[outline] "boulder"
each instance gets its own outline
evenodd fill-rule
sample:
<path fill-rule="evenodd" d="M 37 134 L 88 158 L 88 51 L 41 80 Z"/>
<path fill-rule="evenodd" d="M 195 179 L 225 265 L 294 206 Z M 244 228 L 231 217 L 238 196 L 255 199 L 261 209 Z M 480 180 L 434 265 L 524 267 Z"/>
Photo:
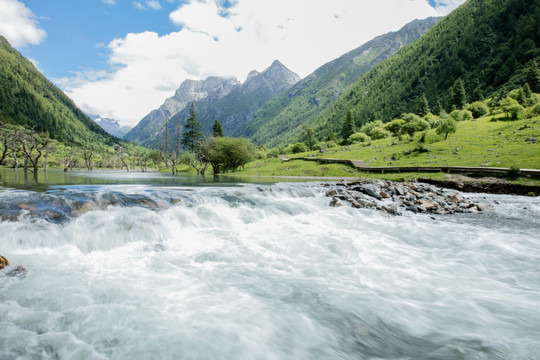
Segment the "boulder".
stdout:
<path fill-rule="evenodd" d="M 4 256 L 0 255 L 0 269 L 2 269 L 6 266 L 10 266 L 10 264 L 8 260 Z"/>
<path fill-rule="evenodd" d="M 437 203 L 431 200 L 419 200 L 419 205 L 423 207 L 425 210 L 430 211 L 434 210 L 433 211 L 437 210 L 439 206 L 438 205 Z"/>
<path fill-rule="evenodd" d="M 343 203 L 342 203 L 336 198 L 332 198 L 331 203 L 330 201 L 330 206 L 333 207 L 340 207 L 344 206 Z"/>
<path fill-rule="evenodd" d="M 336 189 L 329 189 L 331 190 L 327 191 L 325 195 L 328 197 L 333 197 L 338 195 L 338 193 Z"/>
<path fill-rule="evenodd" d="M 494 207 L 486 203 L 481 203 L 483 202 L 476 204 L 476 208 L 480 211 L 494 211 Z"/>
<path fill-rule="evenodd" d="M 94 203 L 90 202 L 87 202 L 83 204 L 78 208 L 72 211 L 71 214 L 75 216 L 80 216 L 88 212 L 93 211 L 99 210 L 99 209 Z"/>

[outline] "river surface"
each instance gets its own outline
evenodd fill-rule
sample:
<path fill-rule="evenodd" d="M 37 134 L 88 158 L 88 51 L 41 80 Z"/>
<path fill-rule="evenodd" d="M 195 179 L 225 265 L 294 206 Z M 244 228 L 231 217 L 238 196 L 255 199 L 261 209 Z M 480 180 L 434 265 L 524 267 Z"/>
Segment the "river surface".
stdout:
<path fill-rule="evenodd" d="M 493 212 L 447 216 L 417 215 L 391 216 L 374 210 L 330 207 L 321 182 L 283 183 L 242 183 L 228 177 L 218 181 L 153 173 L 85 172 L 65 174 L 52 172 L 36 183 L 5 169 L 0 171 L 0 251 L 13 265 L 0 271 L 0 360 L 29 359 L 540 359 L 540 198 L 470 194 L 464 196 L 494 205 Z M 20 265 L 27 271 L 13 270 Z"/>

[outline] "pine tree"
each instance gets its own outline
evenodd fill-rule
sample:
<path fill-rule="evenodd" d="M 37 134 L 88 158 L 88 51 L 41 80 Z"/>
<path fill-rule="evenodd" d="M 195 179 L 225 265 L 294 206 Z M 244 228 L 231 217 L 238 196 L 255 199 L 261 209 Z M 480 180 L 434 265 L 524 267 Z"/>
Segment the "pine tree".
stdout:
<path fill-rule="evenodd" d="M 216 119 L 213 125 L 212 130 L 212 136 L 215 137 L 222 137 L 224 136 L 223 132 L 223 128 L 220 122 Z"/>
<path fill-rule="evenodd" d="M 451 99 L 450 103 L 452 110 L 455 106 L 455 109 L 462 110 L 466 103 L 466 94 L 462 79 L 458 78 L 455 82 L 451 90 Z"/>
<path fill-rule="evenodd" d="M 350 109 L 347 113 L 345 121 L 344 121 L 341 134 L 343 138 L 343 143 L 346 143 L 348 139 L 351 135 L 355 133 L 355 124 L 353 119 L 352 112 Z"/>
<path fill-rule="evenodd" d="M 523 88 L 523 96 L 525 100 L 525 105 L 523 106 L 531 106 L 533 102 L 533 97 L 531 89 L 528 83 L 525 83 L 524 87 Z"/>
<path fill-rule="evenodd" d="M 417 112 L 417 116 L 418 115 L 421 117 L 423 117 L 427 115 L 430 111 L 429 104 L 427 99 L 425 93 L 422 93 L 422 95 L 419 101 Z"/>
<path fill-rule="evenodd" d="M 540 70 L 537 65 L 536 61 L 533 61 L 527 73 L 526 78 L 528 84 L 531 90 L 536 93 L 540 93 Z"/>
<path fill-rule="evenodd" d="M 195 152 L 198 146 L 199 141 L 203 135 L 201 131 L 201 124 L 196 120 L 197 116 L 195 110 L 193 102 L 191 105 L 188 119 L 187 119 L 184 127 L 184 131 L 182 135 L 182 144 L 185 149 L 189 151 Z"/>

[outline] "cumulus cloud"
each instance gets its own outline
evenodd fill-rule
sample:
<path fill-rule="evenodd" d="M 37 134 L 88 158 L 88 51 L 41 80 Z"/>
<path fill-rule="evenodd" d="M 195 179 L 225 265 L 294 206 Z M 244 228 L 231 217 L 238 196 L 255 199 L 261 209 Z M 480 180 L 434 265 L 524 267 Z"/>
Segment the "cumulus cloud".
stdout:
<path fill-rule="evenodd" d="M 31 10 L 26 7 L 22 2 L 15 0 L 0 0 L 0 30 L 0 35 L 4 35 L 14 47 L 20 47 L 30 45 L 30 44 L 35 45 L 41 43 L 46 36 L 46 32 L 39 27 L 36 17 Z"/>
<path fill-rule="evenodd" d="M 108 45 L 111 70 L 104 77 L 94 80 L 82 81 L 80 75 L 67 79 L 61 79 L 62 86 L 83 109 L 100 109 L 92 112 L 116 119 L 125 124 L 133 125 L 151 110 L 158 107 L 186 79 L 201 79 L 211 75 L 234 76 L 243 81 L 250 70 L 264 70 L 276 58 L 303 77 L 307 75 L 323 64 L 359 46 L 378 35 L 396 30 L 414 19 L 437 15 L 437 11 L 425 0 L 356 0 L 309 0 L 237 0 L 224 7 L 222 0 L 191 0 L 171 13 L 170 18 L 181 30 L 162 36 L 152 32 L 132 33 L 112 41 Z M 147 1 L 141 5 L 149 6 Z"/>

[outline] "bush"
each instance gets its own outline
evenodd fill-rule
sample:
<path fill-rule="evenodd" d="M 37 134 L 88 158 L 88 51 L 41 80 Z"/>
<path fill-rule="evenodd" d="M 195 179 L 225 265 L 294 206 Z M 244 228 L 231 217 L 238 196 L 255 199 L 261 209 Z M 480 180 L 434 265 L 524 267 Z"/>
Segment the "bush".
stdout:
<path fill-rule="evenodd" d="M 447 138 L 448 134 L 455 133 L 457 130 L 457 122 L 450 116 L 446 117 L 448 118 L 442 120 L 436 130 L 437 135 L 445 135 L 445 141 Z"/>
<path fill-rule="evenodd" d="M 418 119 L 416 120 L 411 121 L 404 124 L 401 130 L 401 133 L 406 134 L 407 134 L 412 137 L 416 131 L 417 132 L 424 131 L 430 129 L 430 126 L 428 122 L 418 117 Z"/>
<path fill-rule="evenodd" d="M 401 129 L 406 122 L 404 120 L 400 119 L 395 119 L 386 124 L 382 127 L 386 130 L 389 131 L 395 135 L 397 135 L 399 134 Z"/>
<path fill-rule="evenodd" d="M 216 137 L 211 140 L 209 148 L 209 160 L 214 170 L 214 174 L 231 171 L 233 172 L 247 163 L 253 160 L 256 150 L 253 144 L 248 139 L 242 138 Z"/>
<path fill-rule="evenodd" d="M 449 117 L 453 119 L 455 121 L 463 121 L 472 120 L 473 118 L 471 111 L 467 110 L 453 110 L 449 115 Z"/>
<path fill-rule="evenodd" d="M 348 141 L 349 144 L 353 144 L 366 142 L 370 140 L 370 137 L 364 133 L 362 132 L 357 132 L 349 137 L 347 141 Z"/>
<path fill-rule="evenodd" d="M 481 101 L 477 101 L 470 104 L 466 107 L 472 114 L 473 118 L 477 119 L 486 115 L 489 113 L 489 109 L 487 105 L 483 102 Z"/>
<path fill-rule="evenodd" d="M 521 176 L 521 172 L 519 167 L 515 166 L 511 166 L 513 167 L 510 167 L 506 174 L 506 177 L 511 180 L 515 180 L 519 178 Z"/>
<path fill-rule="evenodd" d="M 501 109 L 506 113 L 508 119 L 517 120 L 518 120 L 522 119 L 525 113 L 525 109 L 515 100 L 509 97 L 506 98 L 502 100 L 501 99 L 500 105 Z"/>
<path fill-rule="evenodd" d="M 424 120 L 429 123 L 429 124 L 431 128 L 432 129 L 436 128 L 439 125 L 440 119 L 439 117 L 431 113 L 429 113 L 425 115 L 423 119 Z"/>
<path fill-rule="evenodd" d="M 535 105 L 534 105 L 531 110 L 531 113 L 534 115 L 540 115 L 540 103 L 539 103 Z"/>
<path fill-rule="evenodd" d="M 326 144 L 326 148 L 333 148 L 338 146 L 337 142 L 333 141 L 329 140 L 331 141 L 326 141 L 325 144 Z"/>
<path fill-rule="evenodd" d="M 382 139 L 389 137 L 391 134 L 390 132 L 386 130 L 382 127 L 376 127 L 372 129 L 369 135 L 370 135 L 371 139 L 375 140 Z"/>
<path fill-rule="evenodd" d="M 308 147 L 303 143 L 295 143 L 291 148 L 291 152 L 294 154 L 300 153 L 308 151 Z"/>

